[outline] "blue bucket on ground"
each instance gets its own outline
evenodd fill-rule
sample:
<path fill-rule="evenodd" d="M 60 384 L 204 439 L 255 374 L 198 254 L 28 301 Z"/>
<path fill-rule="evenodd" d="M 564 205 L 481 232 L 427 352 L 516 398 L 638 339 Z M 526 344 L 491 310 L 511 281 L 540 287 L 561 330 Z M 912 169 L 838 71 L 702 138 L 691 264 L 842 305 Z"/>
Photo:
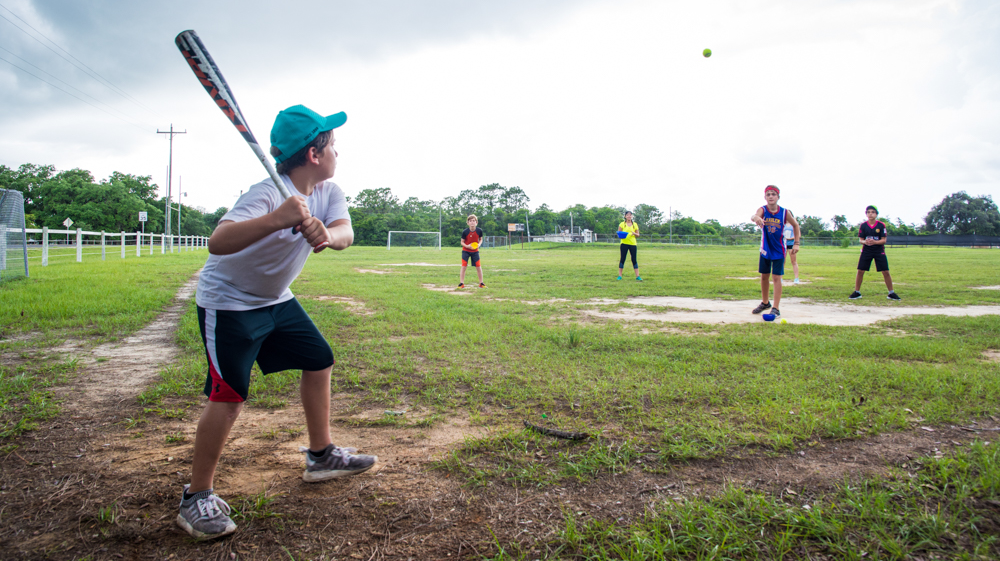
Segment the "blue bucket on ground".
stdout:
<path fill-rule="evenodd" d="M 617 231 L 618 238 L 623 239 L 624 239 L 630 234 L 627 232 L 623 231 L 619 231 L 618 233 Z"/>

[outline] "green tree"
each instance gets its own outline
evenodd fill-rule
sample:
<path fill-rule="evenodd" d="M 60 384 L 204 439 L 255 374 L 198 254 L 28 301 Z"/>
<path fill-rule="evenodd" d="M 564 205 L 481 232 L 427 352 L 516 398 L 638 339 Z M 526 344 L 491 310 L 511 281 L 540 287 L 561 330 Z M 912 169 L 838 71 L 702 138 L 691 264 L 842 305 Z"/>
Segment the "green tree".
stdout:
<path fill-rule="evenodd" d="M 803 215 L 800 217 L 796 217 L 798 223 L 799 223 L 801 234 L 803 236 L 816 237 L 827 230 L 826 224 L 819 217 L 807 215 Z"/>
<path fill-rule="evenodd" d="M 634 219 L 640 226 L 640 228 L 645 227 L 651 229 L 659 227 L 663 223 L 664 215 L 656 206 L 645 204 L 638 204 L 633 211 L 634 215 Z"/>
<path fill-rule="evenodd" d="M 832 220 L 834 230 L 838 232 L 846 232 L 849 228 L 849 223 L 845 215 L 835 215 Z"/>
<path fill-rule="evenodd" d="M 369 214 L 379 214 L 383 215 L 388 214 L 397 209 L 399 204 L 398 198 L 391 193 L 391 188 L 385 187 L 382 188 L 362 190 L 354 200 L 355 207 L 364 211 Z"/>
<path fill-rule="evenodd" d="M 939 204 L 934 206 L 925 218 L 924 231 L 961 235 L 973 234 L 988 235 L 1000 235 L 1000 211 L 989 195 L 974 197 L 970 196 L 964 191 L 959 191 L 944 198 Z"/>

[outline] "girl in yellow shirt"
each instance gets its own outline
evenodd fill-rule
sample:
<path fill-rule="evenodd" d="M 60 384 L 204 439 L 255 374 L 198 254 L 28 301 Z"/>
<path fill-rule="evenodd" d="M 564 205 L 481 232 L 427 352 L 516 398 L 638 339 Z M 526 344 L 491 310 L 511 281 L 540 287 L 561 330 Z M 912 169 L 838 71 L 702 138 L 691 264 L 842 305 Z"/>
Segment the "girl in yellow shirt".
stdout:
<path fill-rule="evenodd" d="M 619 224 L 618 232 L 628 232 L 627 236 L 621 239 L 620 244 L 620 255 L 619 274 L 616 280 L 622 280 L 622 274 L 625 262 L 626 255 L 630 254 L 632 263 L 637 281 L 643 281 L 639 275 L 637 259 L 637 242 L 636 238 L 640 236 L 638 225 L 633 222 L 633 215 L 631 211 L 626 211 L 624 217 L 624 221 Z"/>

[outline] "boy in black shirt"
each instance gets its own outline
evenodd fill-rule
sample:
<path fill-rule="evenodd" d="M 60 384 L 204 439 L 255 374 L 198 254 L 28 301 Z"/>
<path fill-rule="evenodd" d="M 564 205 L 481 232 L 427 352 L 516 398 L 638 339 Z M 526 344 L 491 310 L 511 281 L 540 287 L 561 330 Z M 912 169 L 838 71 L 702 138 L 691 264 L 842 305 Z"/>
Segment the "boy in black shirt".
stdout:
<path fill-rule="evenodd" d="M 870 271 L 871 261 L 875 261 L 877 272 L 882 272 L 888 291 L 888 299 L 897 301 L 902 299 L 894 291 L 887 260 L 884 249 L 887 233 L 885 224 L 877 220 L 878 210 L 874 205 L 869 205 L 866 209 L 867 222 L 861 224 L 859 232 L 862 248 L 856 277 L 855 290 L 848 298 L 853 299 L 858 299 L 862 297 L 860 290 L 865 272 Z"/>
<path fill-rule="evenodd" d="M 470 215 L 467 219 L 468 228 L 464 230 L 461 237 L 462 253 L 462 264 L 460 274 L 460 283 L 458 288 L 465 288 L 464 280 L 467 266 L 471 264 L 476 267 L 480 288 L 487 288 L 483 281 L 483 275 L 479 252 L 479 247 L 483 240 L 483 230 L 478 227 L 478 218 L 474 215 Z"/>

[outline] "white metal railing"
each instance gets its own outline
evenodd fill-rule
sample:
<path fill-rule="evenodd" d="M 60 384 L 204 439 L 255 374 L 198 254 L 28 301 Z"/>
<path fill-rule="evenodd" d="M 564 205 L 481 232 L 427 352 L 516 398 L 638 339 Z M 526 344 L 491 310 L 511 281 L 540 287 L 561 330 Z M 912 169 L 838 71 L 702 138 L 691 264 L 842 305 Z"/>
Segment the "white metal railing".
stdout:
<path fill-rule="evenodd" d="M 207 248 L 208 238 L 203 236 L 168 236 L 161 234 L 134 232 L 90 232 L 79 229 L 73 230 L 54 230 L 47 228 L 37 229 L 25 229 L 25 234 L 41 234 L 41 241 L 33 238 L 28 239 L 28 259 L 38 259 L 32 254 L 39 250 L 42 265 L 47 267 L 50 257 L 68 257 L 72 253 L 62 253 L 50 255 L 50 249 L 63 248 L 75 248 L 76 262 L 82 262 L 84 255 L 100 255 L 102 260 L 106 260 L 109 249 L 119 249 L 121 258 L 125 258 L 133 247 L 137 257 L 142 255 L 148 248 L 148 255 L 153 255 L 157 246 L 160 254 L 177 251 L 193 251 Z M 94 251 L 84 252 L 85 247 L 100 248 L 100 252 Z M 64 234 L 65 238 L 54 238 L 50 236 Z"/>

